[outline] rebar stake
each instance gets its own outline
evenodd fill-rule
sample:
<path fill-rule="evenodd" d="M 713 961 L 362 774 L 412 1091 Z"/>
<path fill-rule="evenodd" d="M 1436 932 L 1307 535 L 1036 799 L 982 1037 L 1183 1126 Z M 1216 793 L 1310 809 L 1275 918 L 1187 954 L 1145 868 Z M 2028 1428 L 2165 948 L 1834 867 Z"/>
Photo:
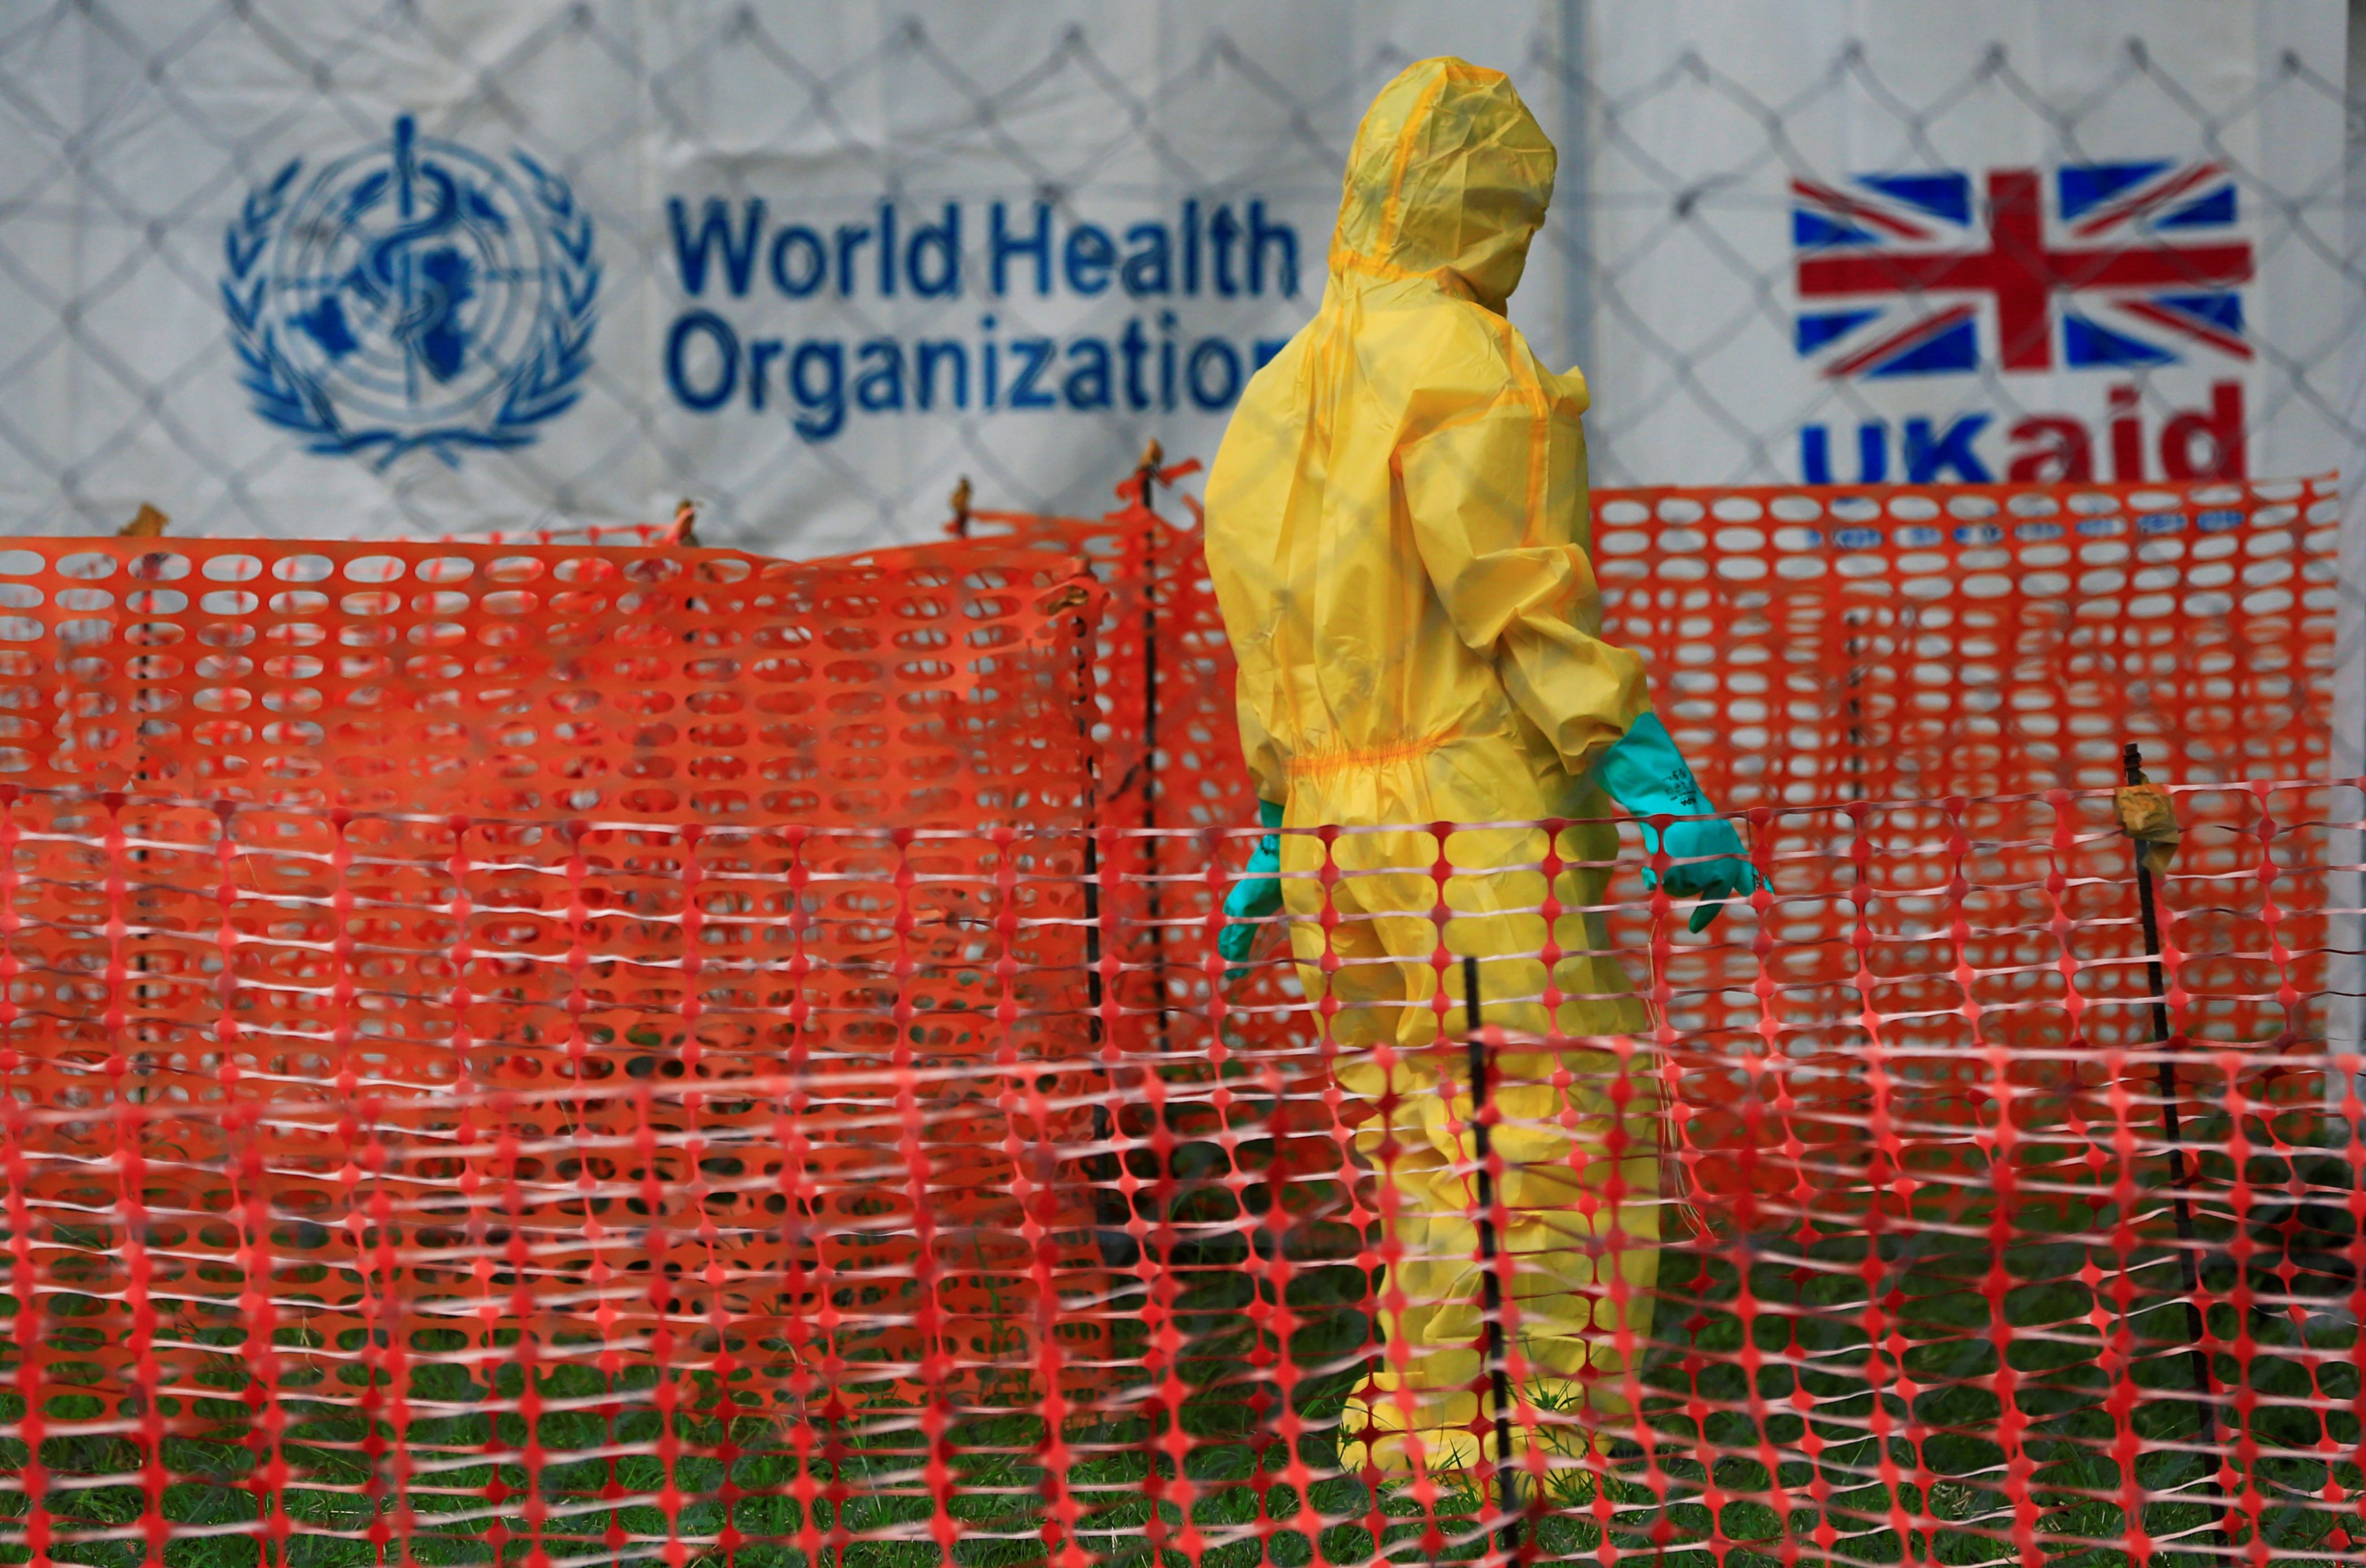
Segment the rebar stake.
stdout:
<path fill-rule="evenodd" d="M 1491 1061 L 1482 1029 L 1479 958 L 1469 954 L 1464 959 L 1468 1062 L 1473 1110 L 1472 1119 L 1480 1252 L 1482 1273 L 1482 1305 L 1498 1460 L 1498 1492 L 1505 1520 L 1501 1546 L 1507 1554 L 1517 1550 L 1519 1530 L 1518 1497 L 1511 1449 L 1510 1394 L 1501 1283 L 1495 1270 L 1498 1249 L 1493 1213 L 1492 1149 L 1489 1117 Z"/>
<path fill-rule="evenodd" d="M 946 530 L 955 539 L 967 540 L 970 534 L 971 512 L 974 492 L 969 477 L 963 474 L 949 497 L 951 518 Z"/>
<path fill-rule="evenodd" d="M 2153 1040 L 2161 1052 L 2158 1070 L 2181 1281 L 2183 1286 L 2192 1380 L 2199 1418 L 2198 1441 L 2207 1450 L 2216 1443 L 2211 1367 L 2204 1343 L 2205 1324 L 2198 1300 L 2200 1286 L 2195 1233 L 2186 1185 L 2188 1175 L 2177 1105 L 2178 1092 L 2173 1059 L 2175 1047 L 2168 1007 L 2156 898 L 2144 843 L 2134 842 L 2133 852 L 2151 998 L 2150 1014 Z M 2146 783 L 2139 745 L 2132 741 L 2124 745 L 2124 782 L 2131 787 Z M 2213 1534 L 2221 1551 L 2230 1550 L 2221 1523 L 2214 1523 Z"/>
<path fill-rule="evenodd" d="M 1137 471 L 1138 495 L 1144 514 L 1142 559 L 1141 666 L 1144 693 L 1142 722 L 1142 758 L 1138 776 L 1147 872 L 1144 879 L 1147 934 L 1153 947 L 1149 981 L 1155 1013 L 1158 1049 L 1163 1053 L 1170 1048 L 1170 1005 L 1165 969 L 1166 946 L 1163 912 L 1163 859 L 1159 823 L 1157 749 L 1159 745 L 1160 670 L 1158 654 L 1157 584 L 1161 520 L 1154 505 L 1164 454 L 1155 438 L 1147 443 Z"/>

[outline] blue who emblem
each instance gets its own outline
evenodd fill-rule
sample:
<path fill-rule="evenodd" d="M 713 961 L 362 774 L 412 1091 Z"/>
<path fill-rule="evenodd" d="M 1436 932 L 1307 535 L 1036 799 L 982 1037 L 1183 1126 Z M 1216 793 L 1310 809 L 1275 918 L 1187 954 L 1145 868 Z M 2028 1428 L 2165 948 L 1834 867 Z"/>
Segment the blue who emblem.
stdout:
<path fill-rule="evenodd" d="M 325 164 L 299 187 L 300 158 L 251 193 L 227 233 L 223 296 L 244 383 L 262 418 L 301 434 L 314 453 L 370 455 L 381 469 L 411 450 L 425 449 L 455 465 L 465 449 L 523 447 L 541 424 L 573 405 L 589 364 L 600 277 L 590 217 L 579 209 L 568 183 L 521 151 L 513 169 L 452 142 L 420 136 L 411 116 L 397 118 L 390 139 Z"/>

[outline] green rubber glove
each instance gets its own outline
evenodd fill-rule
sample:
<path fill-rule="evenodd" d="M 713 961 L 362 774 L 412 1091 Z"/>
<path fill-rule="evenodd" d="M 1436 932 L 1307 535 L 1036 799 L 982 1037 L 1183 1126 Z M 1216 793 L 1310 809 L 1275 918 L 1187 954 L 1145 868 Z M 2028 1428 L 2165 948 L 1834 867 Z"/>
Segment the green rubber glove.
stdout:
<path fill-rule="evenodd" d="M 1268 830 L 1257 845 L 1242 879 L 1235 883 L 1225 900 L 1225 913 L 1231 921 L 1219 935 L 1219 954 L 1234 964 L 1246 963 L 1259 924 L 1278 913 L 1282 906 L 1279 833 L 1286 809 L 1281 804 L 1260 800 L 1260 823 Z"/>
<path fill-rule="evenodd" d="M 1656 855 L 1663 845 L 1672 862 L 1664 879 L 1670 896 L 1703 900 L 1687 923 L 1695 933 L 1705 929 L 1721 912 L 1725 901 L 1754 891 L 1760 881 L 1733 823 L 1718 816 L 1656 714 L 1645 714 L 1605 754 L 1596 767 L 1599 779 L 1617 802 L 1639 820 L 1648 854 Z M 1656 817 L 1693 818 L 1669 822 L 1662 834 L 1650 819 Z M 1659 885 L 1655 869 L 1645 868 L 1646 888 Z"/>

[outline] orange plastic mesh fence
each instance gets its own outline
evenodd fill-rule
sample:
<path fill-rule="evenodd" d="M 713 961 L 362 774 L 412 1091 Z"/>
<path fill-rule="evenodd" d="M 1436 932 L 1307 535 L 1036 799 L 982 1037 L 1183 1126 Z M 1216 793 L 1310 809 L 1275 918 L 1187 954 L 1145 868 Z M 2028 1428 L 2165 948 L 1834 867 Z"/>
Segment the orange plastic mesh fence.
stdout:
<path fill-rule="evenodd" d="M 26 1450 L 61 1399 L 136 1397 L 150 1435 L 285 1417 L 279 1395 L 317 1381 L 274 1358 L 279 1337 L 350 1352 L 399 1386 L 425 1348 L 467 1367 L 523 1327 L 548 1364 L 782 1381 L 825 1361 L 886 1388 L 963 1377 L 968 1364 L 919 1370 L 935 1334 L 984 1342 L 1008 1333 L 1031 1285 L 987 1277 L 1029 1223 L 1065 1222 L 1051 1255 L 1075 1264 L 1086 1219 L 1013 1190 L 1037 1143 L 1076 1141 L 1091 1062 L 1078 827 L 1091 808 L 1085 644 L 1098 590 L 1069 563 L 966 549 L 803 566 L 698 551 L 27 542 L 0 556 L 12 783 L 1 786 L 0 1008 L 17 1257 L 51 1283 L 98 1289 L 63 1218 L 116 1194 L 156 1245 L 93 1255 L 121 1283 L 58 1345 L 38 1326 L 61 1298 L 21 1271 L 15 1281 Z M 933 1230 L 994 1239 L 975 1260 L 917 1284 Z M 1028 1145 L 995 1095 L 1007 1062 L 1036 1069 Z M 202 1393 L 222 1355 L 265 1369 L 244 1402 Z M 756 1333 L 737 1355 L 694 1326 L 711 1316 Z M 997 933 L 1008 970 L 982 976 L 975 954 Z M 332 1282 L 286 1303 L 265 1281 L 319 1282 Z M 809 1080 L 785 1101 L 742 1084 Z M 389 1440 L 408 1441 L 400 1392 Z"/>
<path fill-rule="evenodd" d="M 1644 651 L 1661 713 L 1718 805 L 1762 818 L 1765 807 L 1847 801 L 1930 801 L 2111 786 L 2120 779 L 2122 745 L 2142 745 L 2152 777 L 2188 782 L 2322 776 L 2328 765 L 2337 501 L 2330 480 L 2158 486 L 1596 491 L 1592 500 L 1606 637 Z M 1189 498 L 1145 505 L 1144 475 L 1118 487 L 1121 509 L 1098 521 L 981 512 L 970 523 L 979 538 L 1092 564 L 1110 587 L 1098 645 L 1106 821 L 1168 833 L 1255 820 L 1234 726 L 1230 662 Z M 1171 1049 L 1207 1053 L 1206 983 L 1199 979 L 1212 938 L 1200 852 L 1180 840 L 1146 835 L 1116 869 L 1140 884 L 1118 890 L 1133 969 L 1118 983 L 1127 1005 L 1121 1027 L 1154 1029 Z M 1752 1136 L 1734 1109 L 1744 1095 L 1717 1041 L 1756 1026 L 1748 1004 L 1763 956 L 1735 946 L 1667 953 L 1651 980 L 1668 991 L 1673 1051 L 1698 1051 L 1700 1070 L 1686 1077 L 1702 1156 L 1702 1202 L 1718 1206 L 1787 1176 L 1742 1179 L 1734 1147 Z M 1864 1085 L 1803 1056 L 1797 1092 L 1808 1097 L 1813 1141 L 1862 1147 Z M 1845 988 L 1856 956 L 1845 938 L 1820 943 L 1798 925 L 1778 968 L 1787 983 Z M 1283 969 L 1258 969 L 1247 999 L 1285 1033 L 1295 1025 Z M 1979 869 L 1985 880 L 2041 882 L 2048 871 L 2006 849 Z M 1653 946 L 1631 911 L 1610 911 L 1612 946 L 1633 958 Z M 1972 946 L 1971 959 L 2011 966 L 2010 942 Z M 1816 847 L 1788 832 L 1769 840 L 1774 854 Z M 1147 497 L 1191 471 L 1190 464 L 1151 476 Z M 1989 837 L 1980 812 L 1966 808 L 1964 832 Z M 1285 1042 L 1245 1023 L 1262 1048 Z"/>
<path fill-rule="evenodd" d="M 0 1078 L 12 1545 L 34 1560 L 287 1561 L 1354 1562 L 1391 1560 L 1915 1561 L 2167 1550 L 2354 1561 L 2366 1496 L 2355 1340 L 2366 1294 L 2355 1021 L 2360 791 L 2317 782 L 2330 631 L 2323 487 L 2256 486 L 2180 495 L 2051 491 L 1597 495 L 1599 569 L 1688 755 L 1744 825 L 1770 886 L 1700 937 L 1630 877 L 1614 883 L 1610 942 L 1655 1007 L 1646 1037 L 1468 1046 L 1453 1014 L 1405 1065 L 1494 1097 L 1347 1094 L 1347 1055 L 1267 935 L 1245 975 L 1212 954 L 1222 902 L 1255 836 L 1231 725 L 1228 663 L 1190 532 L 1130 497 L 1110 521 L 979 519 L 1011 536 L 797 566 L 702 551 L 32 543 L 0 560 L 16 791 L 0 804 Z M 2185 843 L 2158 891 L 2161 1009 L 2108 786 L 2123 737 L 2175 780 Z M 1359 1441 L 1437 1399 L 1451 1416 L 1387 1473 L 1362 1468 Z M 1372 1126 L 1407 1114 L 1448 1139 L 1448 1175 Z M 1425 829 L 1400 841 L 1422 879 L 1473 872 Z M 1440 1277 L 1460 1274 L 1470 1310 L 1425 1330 Z M 1460 1334 L 1463 1360 L 1423 1373 L 1414 1352 Z M 1576 1214 L 1580 1236 L 1539 1251 L 1533 1226 Z M 1476 1304 L 1484 1237 L 1503 1305 Z M 1522 1478 L 1503 1518 L 1499 1432 Z"/>
<path fill-rule="evenodd" d="M 1087 694 L 1080 626 L 1098 593 L 1076 562 L 1005 551 L 900 550 L 844 563 L 787 564 L 723 551 L 326 543 L 19 540 L 0 554 L 0 700 L 8 708 L 0 779 L 299 805 L 505 814 L 597 812 L 662 822 L 907 824 L 1076 822 L 1085 808 L 1089 749 L 1076 727 Z"/>
<path fill-rule="evenodd" d="M 2330 480 L 2179 487 L 1974 487 L 1819 492 L 1793 489 L 1596 492 L 1594 553 L 1614 639 L 1645 650 L 1662 712 L 1715 798 L 1729 809 L 1839 799 L 1913 800 L 2114 784 L 2123 741 L 2141 741 L 2158 776 L 2188 782 L 2320 775 L 2327 765 L 2333 640 L 2335 489 Z"/>
<path fill-rule="evenodd" d="M 1988 486 L 1595 490 L 1592 554 L 1604 596 L 1606 637 L 1645 653 L 1659 709 L 1711 796 L 1729 810 L 1852 799 L 1908 800 L 2112 785 L 2125 739 L 2142 741 L 2158 776 L 2191 782 L 2315 775 L 2326 766 L 2333 646 L 2335 487 L 2329 479 L 2180 486 Z M 1189 495 L 1148 508 L 1139 475 L 1121 487 L 1121 509 L 1098 521 L 977 512 L 970 524 L 979 539 L 1083 557 L 1110 587 L 1100 645 L 1100 685 L 1113 778 L 1155 780 L 1160 825 L 1235 824 L 1256 815 L 1234 728 L 1230 663 Z M 1144 736 L 1162 750 L 1155 770 L 1134 766 Z M 1144 651 L 1145 597 L 1155 645 Z"/>

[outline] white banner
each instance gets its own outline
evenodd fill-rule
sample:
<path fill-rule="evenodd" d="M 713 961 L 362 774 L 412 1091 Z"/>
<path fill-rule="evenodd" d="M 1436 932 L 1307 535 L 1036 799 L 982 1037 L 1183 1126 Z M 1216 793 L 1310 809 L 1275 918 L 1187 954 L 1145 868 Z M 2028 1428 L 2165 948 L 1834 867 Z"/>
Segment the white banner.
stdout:
<path fill-rule="evenodd" d="M 2101 0 L 1907 6 L 1868 0 L 1768 7 L 1742 0 L 1673 0 L 1598 13 L 1593 65 L 1605 87 L 1594 175 L 1594 241 L 1608 297 L 1597 299 L 1596 424 L 1622 477 L 1657 482 L 2124 480 L 2322 474 L 2340 462 L 2344 7 L 2335 0 Z"/>
<path fill-rule="evenodd" d="M 1100 510 L 1150 438 L 1175 455 L 1211 454 L 1245 378 L 1307 318 L 1320 295 L 1345 153 L 1365 103 L 1405 62 L 1434 52 L 1516 63 L 1551 60 L 1560 9 L 1545 0 L 1449 9 L 1421 4 L 814 4 L 751 8 L 715 0 L 453 0 L 390 10 L 373 0 L 318 0 L 233 9 L 204 0 L 126 0 L 111 30 L 68 12 L 5 68 L 40 106 L 0 143 L 0 171 L 20 199 L 0 232 L 0 493 L 17 529 L 89 528 L 154 500 L 186 528 L 213 532 L 392 533 L 665 518 L 683 494 L 707 508 L 702 538 L 806 554 L 935 533 L 957 475 L 975 478 L 979 506 Z M 1549 280 L 1522 298 L 1523 319 L 1564 336 L 1528 308 L 1562 298 Z"/>
<path fill-rule="evenodd" d="M 154 501 L 186 532 L 355 535 L 656 521 L 694 497 L 709 540 L 802 554 L 933 534 L 959 475 L 986 506 L 1096 511 L 1151 437 L 1174 455 L 1211 455 L 1244 380 L 1313 308 L 1347 142 L 1369 95 L 1407 60 L 1445 52 L 1507 69 L 1564 152 L 1555 215 L 1512 308 L 1547 358 L 1589 371 L 1597 483 L 2300 473 L 2337 461 L 2340 95 L 2310 62 L 2341 58 L 2337 0 L 2104 0 L 1935 6 L 1679 0 L 1650 7 L 1539 0 L 1455 8 L 1409 3 L 741 6 L 723 0 L 122 1 L 52 11 L 0 46 L 0 503 L 14 532 L 87 532 Z"/>

